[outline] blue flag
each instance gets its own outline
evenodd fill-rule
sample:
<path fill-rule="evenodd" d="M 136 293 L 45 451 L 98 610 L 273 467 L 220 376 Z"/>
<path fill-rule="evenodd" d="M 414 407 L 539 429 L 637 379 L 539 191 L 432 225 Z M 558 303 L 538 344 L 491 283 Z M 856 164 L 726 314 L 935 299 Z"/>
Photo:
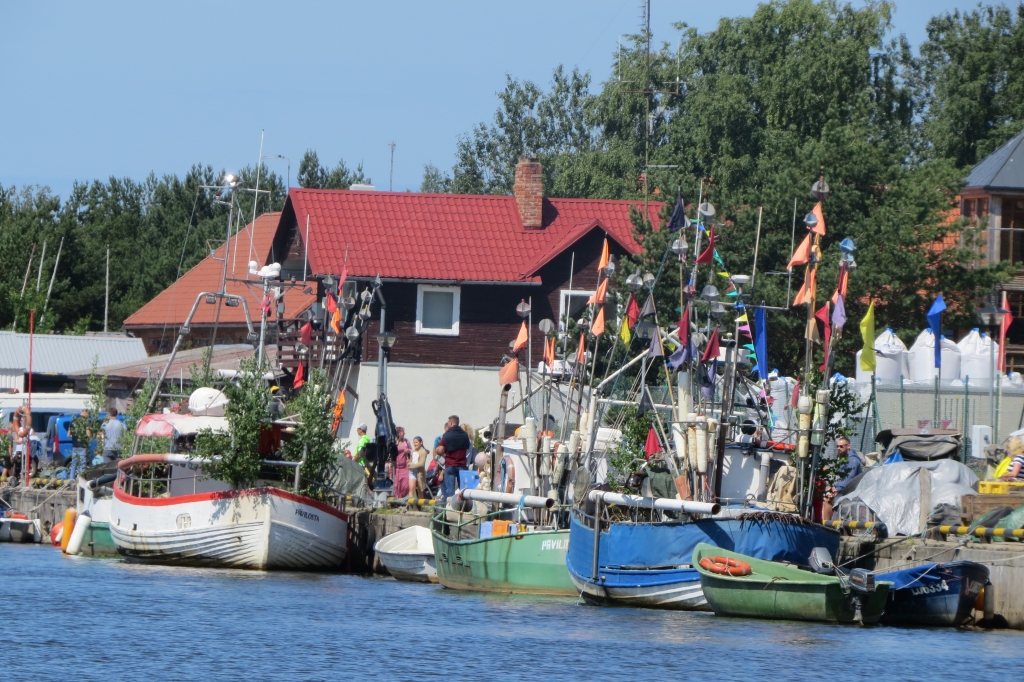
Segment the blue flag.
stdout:
<path fill-rule="evenodd" d="M 754 340 L 758 377 L 761 381 L 766 381 L 768 377 L 767 331 L 766 320 L 766 310 L 762 307 L 755 309 L 755 333 Z"/>
<path fill-rule="evenodd" d="M 941 369 L 941 313 L 947 309 L 940 291 L 927 315 L 928 322 L 933 334 L 934 340 L 934 355 L 935 368 Z"/>

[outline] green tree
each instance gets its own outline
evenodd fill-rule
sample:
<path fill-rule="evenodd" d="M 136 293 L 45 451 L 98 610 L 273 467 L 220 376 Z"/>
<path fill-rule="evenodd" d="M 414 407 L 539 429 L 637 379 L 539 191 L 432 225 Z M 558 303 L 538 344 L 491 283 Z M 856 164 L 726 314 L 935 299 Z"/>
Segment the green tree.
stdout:
<path fill-rule="evenodd" d="M 450 193 L 452 189 L 452 179 L 448 174 L 442 171 L 431 163 L 424 165 L 424 172 L 423 177 L 419 191 L 423 193 Z"/>
<path fill-rule="evenodd" d="M 332 448 L 334 440 L 329 383 L 325 371 L 313 368 L 307 381 L 290 407 L 298 412 L 298 424 L 293 438 L 284 445 L 284 456 L 291 461 L 303 461 L 300 472 L 302 485 L 299 492 L 314 499 L 326 501 L 332 494 L 326 483 L 332 479 L 335 468 L 335 456 Z"/>
<path fill-rule="evenodd" d="M 352 184 L 372 182 L 363 173 L 362 163 L 359 163 L 354 171 L 348 168 L 342 158 L 332 170 L 320 164 L 318 156 L 314 150 L 309 149 L 304 154 L 299 164 L 297 178 L 300 187 L 312 189 L 348 189 Z"/>

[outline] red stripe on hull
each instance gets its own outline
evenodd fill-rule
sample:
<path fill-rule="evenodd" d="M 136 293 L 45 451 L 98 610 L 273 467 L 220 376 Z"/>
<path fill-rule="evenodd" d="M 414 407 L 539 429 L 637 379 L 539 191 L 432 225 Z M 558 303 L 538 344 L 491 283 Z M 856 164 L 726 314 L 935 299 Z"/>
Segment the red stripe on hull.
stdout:
<path fill-rule="evenodd" d="M 158 507 L 195 502 L 219 500 L 263 495 L 267 494 L 316 508 L 337 518 L 347 522 L 348 518 L 347 514 L 324 503 L 280 489 L 270 487 L 202 493 L 165 498 L 145 498 L 133 496 L 126 493 L 118 485 L 114 491 L 115 497 L 125 503 L 134 505 Z"/>

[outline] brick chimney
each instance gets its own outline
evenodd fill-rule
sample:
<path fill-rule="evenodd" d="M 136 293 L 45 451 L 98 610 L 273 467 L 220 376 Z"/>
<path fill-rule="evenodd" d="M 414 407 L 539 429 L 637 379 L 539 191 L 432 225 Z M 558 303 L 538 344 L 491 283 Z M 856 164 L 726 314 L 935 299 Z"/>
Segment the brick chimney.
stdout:
<path fill-rule="evenodd" d="M 542 164 L 534 158 L 523 158 L 517 163 L 513 190 L 521 220 L 525 229 L 542 229 L 543 225 L 542 217 L 543 195 Z"/>

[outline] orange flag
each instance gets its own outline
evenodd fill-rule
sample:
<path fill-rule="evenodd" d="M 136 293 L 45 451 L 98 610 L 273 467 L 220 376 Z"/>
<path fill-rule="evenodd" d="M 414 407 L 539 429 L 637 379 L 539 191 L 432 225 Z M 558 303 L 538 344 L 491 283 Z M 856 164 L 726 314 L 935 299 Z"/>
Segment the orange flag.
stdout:
<path fill-rule="evenodd" d="M 509 384 L 516 383 L 519 379 L 519 369 L 518 360 L 513 358 L 513 359 L 499 370 L 499 384 L 503 386 Z"/>
<path fill-rule="evenodd" d="M 526 322 L 524 321 L 512 348 L 512 353 L 517 352 L 523 348 L 525 348 L 528 342 L 529 334 Z"/>
<path fill-rule="evenodd" d="M 813 293 L 816 289 L 816 270 L 812 269 L 807 279 L 801 287 L 793 301 L 792 306 L 806 304 L 810 304 L 812 301 Z"/>
<path fill-rule="evenodd" d="M 601 255 L 598 265 L 598 272 L 600 273 L 609 263 L 610 256 L 609 251 L 609 244 L 607 238 L 605 238 Z"/>
<path fill-rule="evenodd" d="M 297 389 L 304 385 L 305 382 L 304 377 L 304 370 L 303 366 L 300 362 L 295 371 L 293 382 L 293 389 Z"/>
<path fill-rule="evenodd" d="M 808 263 L 810 255 L 811 237 L 809 233 L 796 249 L 793 254 L 787 266 L 787 269 Z"/>
<path fill-rule="evenodd" d="M 609 281 L 606 277 L 601 283 L 595 293 L 588 300 L 587 304 L 595 304 L 603 305 L 606 295 Z"/>
<path fill-rule="evenodd" d="M 332 317 L 330 324 L 336 335 L 341 335 L 340 321 L 341 323 L 341 316 L 340 309 L 336 308 Z"/>
<path fill-rule="evenodd" d="M 577 363 L 581 364 L 585 363 L 586 356 L 585 345 L 585 335 L 581 333 L 578 351 L 576 357 Z"/>
<path fill-rule="evenodd" d="M 605 329 L 605 317 L 604 308 L 603 305 L 599 307 L 590 331 L 594 336 L 598 336 L 604 333 Z"/>
<path fill-rule="evenodd" d="M 818 202 L 813 209 L 812 212 L 817 219 L 817 225 L 810 231 L 816 234 L 823 236 L 826 234 L 826 224 L 823 215 L 821 202 Z"/>
<path fill-rule="evenodd" d="M 550 368 L 552 367 L 555 361 L 556 337 L 552 337 L 545 340 L 545 343 L 543 359 L 544 363 Z"/>

